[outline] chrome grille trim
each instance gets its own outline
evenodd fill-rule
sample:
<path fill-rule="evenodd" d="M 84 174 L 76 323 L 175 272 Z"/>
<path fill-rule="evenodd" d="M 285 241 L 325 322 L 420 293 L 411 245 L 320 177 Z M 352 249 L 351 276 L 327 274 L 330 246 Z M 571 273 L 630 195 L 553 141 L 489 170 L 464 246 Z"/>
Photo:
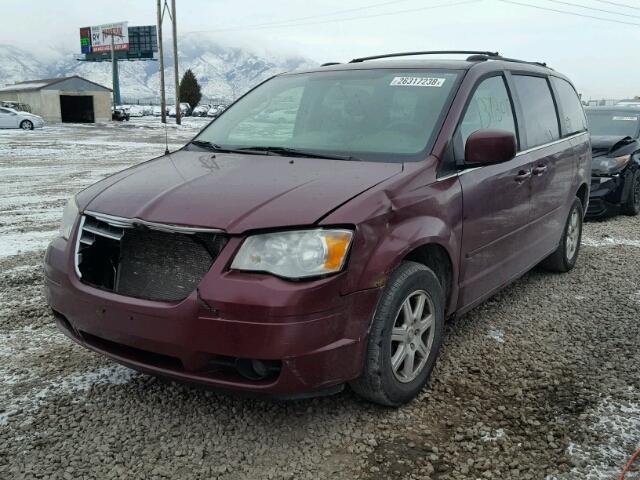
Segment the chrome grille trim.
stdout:
<path fill-rule="evenodd" d="M 119 217 L 98 212 L 88 211 L 84 211 L 85 215 L 91 216 L 116 228 L 133 228 L 137 225 L 141 225 L 153 230 L 188 234 L 203 233 L 210 233 L 219 234 L 226 232 L 220 229 L 201 227 L 191 227 L 160 223 L 143 220 L 136 218 L 127 218 Z"/>

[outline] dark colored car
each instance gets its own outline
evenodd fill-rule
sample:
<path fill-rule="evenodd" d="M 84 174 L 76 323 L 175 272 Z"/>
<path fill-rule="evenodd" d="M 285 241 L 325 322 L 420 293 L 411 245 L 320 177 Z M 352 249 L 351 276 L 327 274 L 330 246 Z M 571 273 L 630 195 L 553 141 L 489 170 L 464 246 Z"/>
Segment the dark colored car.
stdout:
<path fill-rule="evenodd" d="M 599 218 L 621 213 L 632 216 L 640 214 L 640 143 L 638 139 L 640 135 L 640 107 L 629 106 L 611 107 L 587 107 L 586 111 L 592 142 L 592 153 L 593 157 L 591 191 L 587 218 Z"/>
<path fill-rule="evenodd" d="M 276 76 L 247 93 L 180 150 L 133 167 L 94 184 L 71 199 L 64 213 L 61 235 L 51 242 L 45 257 L 46 296 L 62 331 L 81 345 L 141 371 L 219 388 L 287 397 L 335 392 L 347 383 L 364 398 L 386 405 L 398 405 L 417 396 L 432 371 L 443 339 L 445 319 L 469 310 L 541 262 L 550 270 L 565 272 L 573 268 L 578 256 L 584 210 L 588 202 L 591 171 L 591 148 L 583 110 L 572 84 L 560 74 L 540 64 L 504 59 L 496 54 L 476 52 L 466 60 L 391 60 L 357 59 L 349 63 Z"/>
<path fill-rule="evenodd" d="M 112 120 L 115 121 L 129 121 L 130 119 L 130 115 L 128 111 L 124 109 L 120 108 L 114 108 L 116 109 L 112 109 Z"/>

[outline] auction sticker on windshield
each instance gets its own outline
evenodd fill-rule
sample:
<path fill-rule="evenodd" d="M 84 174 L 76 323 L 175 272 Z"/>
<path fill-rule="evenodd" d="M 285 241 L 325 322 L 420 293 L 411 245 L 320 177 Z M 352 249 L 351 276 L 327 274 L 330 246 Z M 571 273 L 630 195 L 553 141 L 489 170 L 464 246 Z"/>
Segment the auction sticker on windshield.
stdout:
<path fill-rule="evenodd" d="M 409 86 L 432 87 L 442 87 L 446 79 L 444 78 L 420 77 L 394 77 L 389 85 L 394 86 Z"/>

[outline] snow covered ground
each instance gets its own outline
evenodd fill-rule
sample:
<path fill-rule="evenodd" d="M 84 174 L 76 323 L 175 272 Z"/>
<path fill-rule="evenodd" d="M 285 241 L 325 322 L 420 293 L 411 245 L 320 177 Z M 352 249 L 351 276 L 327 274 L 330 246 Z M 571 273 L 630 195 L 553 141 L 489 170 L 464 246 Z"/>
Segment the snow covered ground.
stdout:
<path fill-rule="evenodd" d="M 71 195 L 106 176 L 135 164 L 163 154 L 164 150 L 165 130 L 158 118 L 144 117 L 121 123 L 112 122 L 94 125 L 68 124 L 57 124 L 33 131 L 11 130 L 0 130 L 0 177 L 2 181 L 0 192 L 0 257 L 43 249 L 56 233 L 65 203 Z M 179 148 L 208 123 L 209 119 L 186 117 L 181 126 L 168 123 L 166 133 L 170 150 Z"/>

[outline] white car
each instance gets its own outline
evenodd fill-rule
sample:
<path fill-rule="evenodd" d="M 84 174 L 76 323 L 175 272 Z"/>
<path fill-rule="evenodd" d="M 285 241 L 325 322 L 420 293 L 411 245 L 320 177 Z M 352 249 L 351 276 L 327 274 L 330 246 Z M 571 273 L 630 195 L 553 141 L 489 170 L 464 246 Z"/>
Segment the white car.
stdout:
<path fill-rule="evenodd" d="M 153 116 L 158 117 L 160 117 L 162 114 L 162 107 L 160 106 L 154 106 L 153 109 L 153 113 L 152 111 Z"/>
<path fill-rule="evenodd" d="M 39 116 L 26 112 L 20 112 L 13 109 L 12 108 L 0 107 L 0 128 L 20 128 L 24 130 L 32 130 L 35 128 L 40 128 L 44 126 L 44 120 Z"/>
<path fill-rule="evenodd" d="M 133 105 L 129 107 L 129 112 L 131 117 L 140 117 L 144 116 L 144 109 L 142 106 L 138 105 Z"/>
<path fill-rule="evenodd" d="M 189 116 L 191 112 L 190 113 L 190 108 L 188 103 L 180 103 L 180 109 L 182 118 L 183 117 Z M 175 106 L 173 106 L 169 108 L 168 115 L 170 117 L 175 117 L 176 115 L 176 110 Z"/>
<path fill-rule="evenodd" d="M 207 115 L 207 113 L 211 107 L 211 105 L 203 104 L 205 105 L 200 105 L 195 108 L 192 113 L 193 116 L 199 117 L 203 117 Z"/>

